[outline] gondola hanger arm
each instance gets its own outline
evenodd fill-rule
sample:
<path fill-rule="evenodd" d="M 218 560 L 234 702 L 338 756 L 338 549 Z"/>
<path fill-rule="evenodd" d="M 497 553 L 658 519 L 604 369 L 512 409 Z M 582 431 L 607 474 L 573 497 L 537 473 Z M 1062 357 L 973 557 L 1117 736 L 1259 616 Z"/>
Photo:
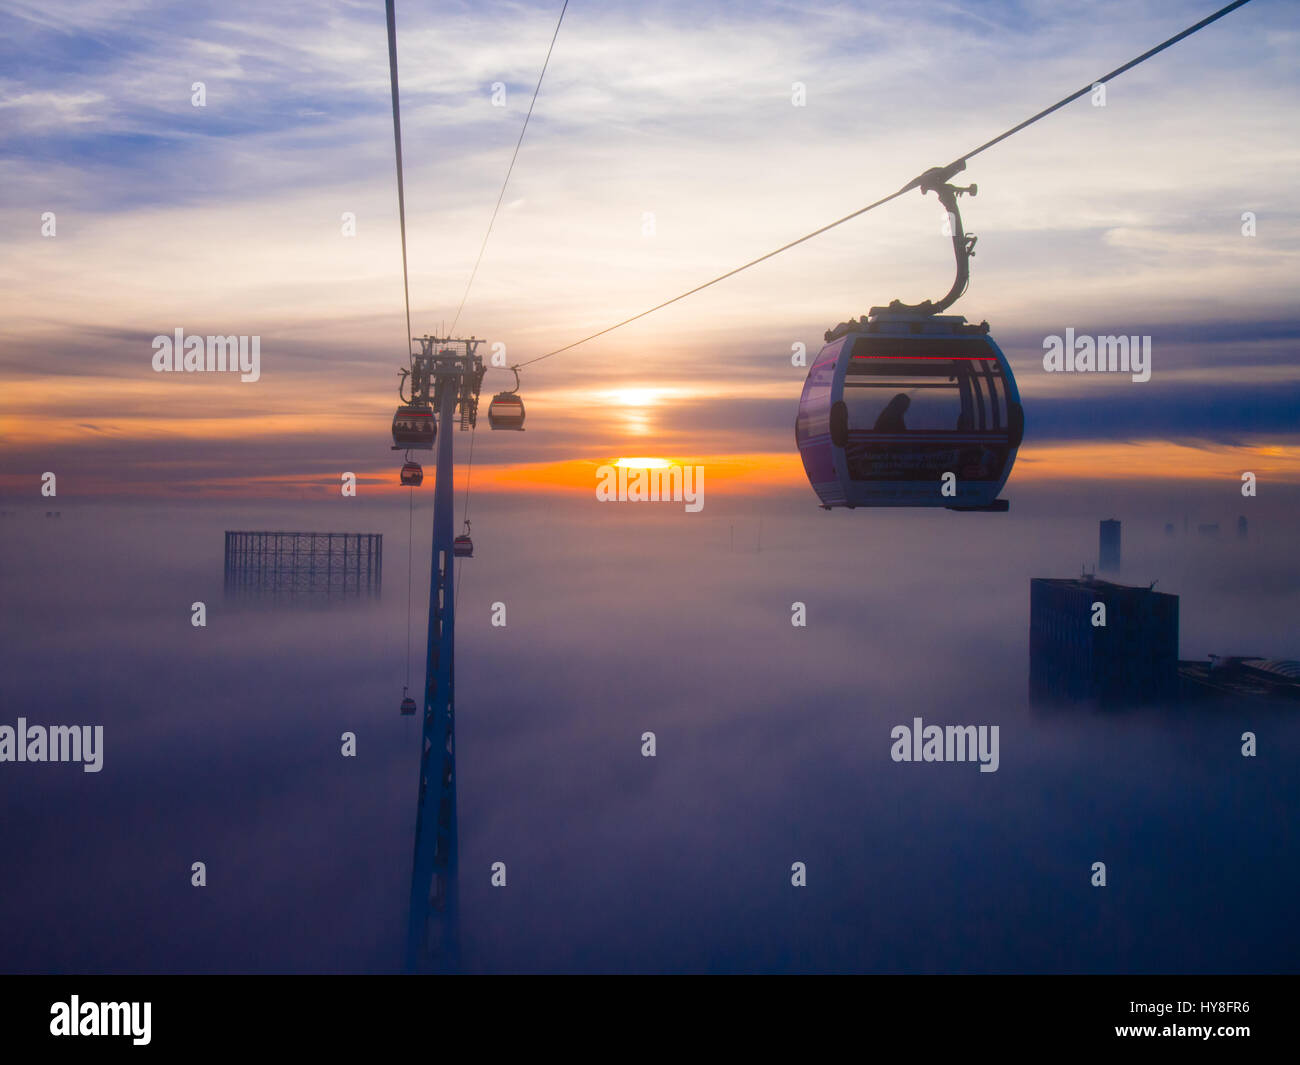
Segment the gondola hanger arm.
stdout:
<path fill-rule="evenodd" d="M 963 231 L 957 197 L 964 193 L 977 195 L 978 187 L 975 183 L 964 187 L 951 184 L 951 178 L 965 169 L 966 161 L 964 157 L 945 166 L 930 168 L 899 190 L 901 194 L 918 188 L 923 195 L 931 191 L 936 193 L 949 218 L 956 266 L 956 277 L 948 293 L 936 303 L 928 300 L 916 305 L 909 305 L 895 299 L 889 306 L 891 310 L 912 312 L 925 315 L 937 314 L 946 309 L 964 293 L 969 283 L 969 259 L 973 254 L 977 238 Z"/>

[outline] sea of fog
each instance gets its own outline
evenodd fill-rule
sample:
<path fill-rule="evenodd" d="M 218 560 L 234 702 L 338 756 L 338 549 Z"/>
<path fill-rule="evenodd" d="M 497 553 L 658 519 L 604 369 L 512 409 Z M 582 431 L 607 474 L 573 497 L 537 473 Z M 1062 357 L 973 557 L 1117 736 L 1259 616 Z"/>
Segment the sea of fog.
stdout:
<path fill-rule="evenodd" d="M 472 502 L 476 557 L 462 563 L 456 663 L 463 966 L 472 971 L 772 971 L 1001 972 L 1294 971 L 1298 965 L 1300 712 L 1274 708 L 1032 709 L 1027 702 L 1029 578 L 1074 575 L 1096 562 L 1098 518 L 1124 521 L 1124 579 L 1181 595 L 1181 657 L 1221 653 L 1300 658 L 1297 498 L 1242 500 L 1231 485 L 1015 485 L 1008 515 L 889 510 L 823 513 L 806 489 L 760 498 L 713 496 L 697 515 L 677 505 L 480 494 Z M 0 971 L 395 971 L 401 964 L 415 815 L 419 724 L 397 713 L 406 671 L 408 501 L 363 498 L 302 503 L 75 503 L 9 506 L 0 518 L 0 723 L 103 725 L 102 771 L 66 764 L 0 763 Z M 381 532 L 385 536 L 380 597 L 283 607 L 225 596 L 222 533 L 234 529 Z M 917 717 L 934 724 L 999 725 L 999 767 L 891 761 L 891 728 Z M 425 488 L 415 511 L 413 685 L 421 684 L 432 494 Z M 1256 732 L 1258 756 L 1242 758 L 1240 735 Z M 193 862 L 206 863 L 207 886 L 191 886 Z M 342 733 L 355 733 L 357 757 L 341 756 Z M 805 863 L 807 887 L 791 886 L 792 863 Z M 505 862 L 507 886 L 491 885 L 492 863 Z M 191 625 L 193 602 L 205 603 L 207 626 Z M 793 603 L 805 604 L 807 627 L 791 625 Z M 1107 886 L 1091 886 L 1096 861 L 1106 863 Z M 646 731 L 656 733 L 656 757 L 641 756 Z M 491 624 L 494 603 L 505 603 L 506 625 Z M 1195 532 L 1217 520 L 1218 539 Z"/>

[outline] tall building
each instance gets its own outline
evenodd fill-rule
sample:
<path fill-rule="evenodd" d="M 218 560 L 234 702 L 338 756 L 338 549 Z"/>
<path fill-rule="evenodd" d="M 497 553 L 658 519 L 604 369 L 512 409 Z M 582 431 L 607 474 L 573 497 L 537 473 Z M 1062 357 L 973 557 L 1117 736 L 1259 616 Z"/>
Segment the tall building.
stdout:
<path fill-rule="evenodd" d="M 1030 696 L 1034 702 L 1090 700 L 1102 705 L 1150 702 L 1176 698 L 1178 687 L 1178 596 L 1086 577 L 1077 579 L 1031 578 L 1030 661 Z"/>
<path fill-rule="evenodd" d="M 1099 568 L 1104 571 L 1118 571 L 1121 567 L 1121 523 L 1117 520 L 1112 519 L 1100 521 L 1099 552 Z"/>
<path fill-rule="evenodd" d="M 1237 538 L 1240 540 L 1248 540 L 1248 523 L 1247 519 L 1244 515 L 1240 515 L 1237 520 Z"/>

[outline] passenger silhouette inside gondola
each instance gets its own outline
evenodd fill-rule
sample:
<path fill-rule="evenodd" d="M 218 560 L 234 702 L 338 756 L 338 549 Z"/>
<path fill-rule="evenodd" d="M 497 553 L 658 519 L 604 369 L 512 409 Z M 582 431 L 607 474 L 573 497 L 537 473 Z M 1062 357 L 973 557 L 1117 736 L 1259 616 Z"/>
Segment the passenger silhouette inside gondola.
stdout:
<path fill-rule="evenodd" d="M 899 433 L 908 431 L 903 417 L 910 405 L 911 400 L 908 395 L 901 393 L 892 398 L 877 418 L 872 431 L 886 433 Z"/>

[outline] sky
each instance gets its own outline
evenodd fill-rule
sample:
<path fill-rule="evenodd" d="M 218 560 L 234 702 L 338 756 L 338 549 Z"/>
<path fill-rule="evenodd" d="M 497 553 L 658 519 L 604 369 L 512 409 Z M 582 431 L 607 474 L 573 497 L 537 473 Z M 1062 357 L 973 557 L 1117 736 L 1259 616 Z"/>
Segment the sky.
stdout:
<path fill-rule="evenodd" d="M 38 500 L 42 472 L 57 471 L 64 497 L 229 496 L 300 498 L 337 492 L 341 471 L 355 471 L 366 491 L 399 492 L 388 436 L 405 333 L 383 4 L 377 2 L 310 5 L 9 2 L 0 9 L 0 485 L 4 500 Z M 504 346 L 512 364 L 577 340 L 846 214 L 964 152 L 1209 13 L 1210 4 L 1130 3 L 844 4 L 570 4 L 505 199 L 457 330 Z M 1085 98 L 973 160 L 962 178 L 980 189 L 962 202 L 966 230 L 979 235 L 969 291 L 953 310 L 990 323 L 1014 370 L 1026 405 L 1026 440 L 1011 481 L 1099 477 L 1234 480 L 1247 468 L 1267 479 L 1300 482 L 1297 214 L 1294 204 L 1300 14 L 1292 4 L 1258 0 L 1108 85 L 1104 108 Z M 790 433 L 804 369 L 790 363 L 795 344 L 816 352 L 823 331 L 880 303 L 937 298 L 951 283 L 952 258 L 936 199 L 913 193 L 691 298 L 524 371 L 527 434 L 485 434 L 474 455 L 481 490 L 591 491 L 596 466 L 627 453 L 705 465 L 716 492 L 796 488 L 804 479 Z M 413 329 L 436 332 L 455 318 L 558 16 L 557 4 L 397 4 Z M 153 372 L 151 338 L 175 332 L 260 336 L 260 380 Z M 1152 379 L 1044 373 L 1043 339 L 1065 332 L 1151 336 Z M 509 374 L 491 371 L 484 391 L 510 387 Z M 1255 214 L 1255 236 L 1242 235 L 1243 212 Z"/>

